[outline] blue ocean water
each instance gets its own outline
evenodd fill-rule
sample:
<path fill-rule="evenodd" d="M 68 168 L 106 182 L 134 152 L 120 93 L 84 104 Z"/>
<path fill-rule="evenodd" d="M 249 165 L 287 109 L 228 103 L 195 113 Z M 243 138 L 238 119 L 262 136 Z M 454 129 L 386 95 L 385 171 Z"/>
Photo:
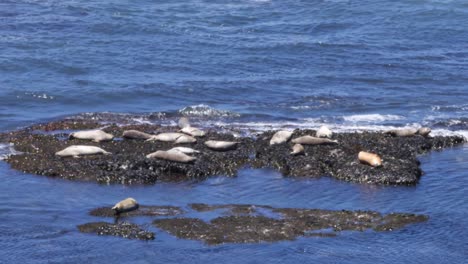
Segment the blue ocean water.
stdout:
<path fill-rule="evenodd" d="M 8 131 L 32 124 L 71 116 L 96 117 L 89 112 L 123 113 L 120 118 L 137 122 L 159 122 L 161 112 L 171 123 L 181 115 L 189 115 L 198 125 L 238 128 L 245 131 L 284 127 L 317 127 L 325 123 L 337 131 L 378 130 L 391 127 L 428 125 L 433 128 L 435 134 L 468 134 L 468 2 L 460 0 L 355 1 L 351 0 L 322 0 L 150 1 L 1 0 L 0 5 L 0 131 Z M 425 175 L 416 187 L 376 187 L 339 182 L 326 178 L 314 180 L 285 179 L 273 171 L 245 169 L 235 178 L 216 177 L 200 183 L 164 184 L 146 187 L 102 186 L 57 180 L 12 171 L 6 163 L 0 162 L 0 198 L 5 202 L 0 204 L 0 263 L 70 263 L 93 262 L 151 263 L 155 262 L 206 263 L 310 262 L 329 263 L 464 263 L 468 254 L 466 193 L 468 193 L 467 166 L 467 145 L 420 157 Z M 133 196 L 142 203 L 186 206 L 189 202 L 266 204 L 275 206 L 338 209 L 370 209 L 384 212 L 399 211 L 429 214 L 429 222 L 389 233 L 347 233 L 334 238 L 303 238 L 296 241 L 267 244 L 206 246 L 198 242 L 179 240 L 158 231 L 156 241 L 150 243 L 79 234 L 75 225 L 95 220 L 86 213 L 91 208 L 108 204 L 127 196 Z M 99 119 L 111 121 L 117 118 L 113 114 L 100 114 Z"/>

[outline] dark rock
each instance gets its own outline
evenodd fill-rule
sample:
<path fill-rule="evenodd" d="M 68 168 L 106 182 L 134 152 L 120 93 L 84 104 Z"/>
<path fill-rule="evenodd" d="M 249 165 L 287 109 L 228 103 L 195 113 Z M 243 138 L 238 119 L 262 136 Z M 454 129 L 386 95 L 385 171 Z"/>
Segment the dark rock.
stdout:
<path fill-rule="evenodd" d="M 8 133 L 0 134 L 0 139 L 14 144 L 16 150 L 25 153 L 11 156 L 6 160 L 13 168 L 29 173 L 73 180 L 90 181 L 108 184 L 112 183 L 127 184 L 152 184 L 162 181 L 200 180 L 213 175 L 235 176 L 240 167 L 248 165 L 259 168 L 270 167 L 277 169 L 286 176 L 297 177 L 312 177 L 331 176 L 337 179 L 361 183 L 384 184 L 416 184 L 422 174 L 416 155 L 453 146 L 465 142 L 464 138 L 455 136 L 445 137 L 423 137 L 418 135 L 409 137 L 396 137 L 378 132 L 368 133 L 348 133 L 334 134 L 333 139 L 339 140 L 337 145 L 305 145 L 305 155 L 290 156 L 292 142 L 270 146 L 268 141 L 276 131 L 271 131 L 260 134 L 256 140 L 249 138 L 235 138 L 230 134 L 208 130 L 206 135 L 193 144 L 184 144 L 200 151 L 196 156 L 197 160 L 192 164 L 187 164 L 157 159 L 149 159 L 144 156 L 158 150 L 166 150 L 172 148 L 175 144 L 166 142 L 148 142 L 141 140 L 125 140 L 120 138 L 125 130 L 133 129 L 148 133 L 155 133 L 177 131 L 177 127 L 154 125 L 149 124 L 120 126 L 111 125 L 103 129 L 117 137 L 113 141 L 97 143 L 75 139 L 67 140 L 67 129 L 83 129 L 96 128 L 99 124 L 92 120 L 64 120 L 38 125 Z M 61 158 L 54 155 L 57 151 L 76 144 L 99 146 L 113 155 L 89 156 L 78 158 Z M 235 150 L 223 152 L 210 150 L 203 143 L 208 140 L 236 141 L 240 142 Z M 378 154 L 383 160 L 383 167 L 371 167 L 360 163 L 357 158 L 359 151 L 366 151 Z M 296 130 L 292 138 L 305 135 L 315 135 L 315 130 Z"/>
<path fill-rule="evenodd" d="M 139 226 L 135 224 L 127 223 L 112 224 L 104 222 L 91 222 L 93 223 L 88 223 L 78 226 L 79 231 L 85 233 L 94 233 L 98 235 L 105 235 L 116 236 L 131 239 L 149 240 L 153 240 L 155 236 L 152 232 L 142 230 Z"/>
<path fill-rule="evenodd" d="M 318 177 L 328 175 L 343 180 L 363 183 L 386 184 L 413 184 L 417 183 L 422 173 L 416 156 L 430 151 L 454 146 L 465 142 L 464 138 L 456 136 L 444 137 L 425 137 L 417 135 L 410 137 L 394 137 L 381 133 L 348 133 L 334 134 L 333 139 L 339 140 L 337 145 L 317 145 L 311 146 L 305 145 L 305 156 L 293 156 L 288 154 L 293 143 L 287 143 L 270 146 L 269 141 L 275 130 L 261 134 L 256 142 L 256 158 L 253 162 L 254 167 L 272 167 L 279 170 L 286 176 L 301 177 Z M 373 167 L 360 163 L 357 157 L 360 150 L 379 154 L 383 160 L 383 167 Z M 315 130 L 296 130 L 292 138 L 307 135 L 315 135 Z"/>
<path fill-rule="evenodd" d="M 192 164 L 186 164 L 156 159 L 149 159 L 144 156 L 157 150 L 166 150 L 174 147 L 174 143 L 164 142 L 150 142 L 134 140 L 119 140 L 97 143 L 75 139 L 69 140 L 60 140 L 54 135 L 19 133 L 10 136 L 9 141 L 14 143 L 16 149 L 24 154 L 11 156 L 7 161 L 13 168 L 29 173 L 73 180 L 94 181 L 99 183 L 142 184 L 153 184 L 159 181 L 176 181 L 202 179 L 214 175 L 223 175 L 234 176 L 239 168 L 248 162 L 253 140 L 249 138 L 239 139 L 242 143 L 236 150 L 224 152 L 217 152 L 209 149 L 202 143 L 208 139 L 227 140 L 234 140 L 232 135 L 210 132 L 203 138 L 199 138 L 197 143 L 187 145 L 202 152 L 196 155 L 198 159 Z M 112 153 L 112 155 L 100 155 L 75 158 L 61 158 L 54 155 L 58 151 L 68 146 L 77 144 L 98 146 Z M 110 126 L 104 130 L 118 136 L 126 129 L 139 129 L 138 126 L 133 125 L 129 127 Z M 142 131 L 149 132 L 148 125 L 143 125 Z M 178 129 L 166 127 L 159 132 Z M 153 126 L 153 130 L 160 127 Z"/>

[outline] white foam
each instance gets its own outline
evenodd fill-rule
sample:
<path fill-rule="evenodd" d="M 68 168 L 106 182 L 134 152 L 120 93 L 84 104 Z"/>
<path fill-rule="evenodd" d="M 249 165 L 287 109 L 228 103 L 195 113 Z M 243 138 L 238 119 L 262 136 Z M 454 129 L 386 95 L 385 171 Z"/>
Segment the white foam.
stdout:
<path fill-rule="evenodd" d="M 21 154 L 21 152 L 17 151 L 14 149 L 14 145 L 11 143 L 8 144 L 0 143 L 0 160 L 3 160 L 7 158 L 11 155 L 14 155 Z"/>
<path fill-rule="evenodd" d="M 391 115 L 371 114 L 364 114 L 360 115 L 357 115 L 343 116 L 343 119 L 348 122 L 368 122 L 366 123 L 373 122 L 381 122 L 390 121 L 401 120 L 405 119 L 405 117 L 397 115 Z"/>

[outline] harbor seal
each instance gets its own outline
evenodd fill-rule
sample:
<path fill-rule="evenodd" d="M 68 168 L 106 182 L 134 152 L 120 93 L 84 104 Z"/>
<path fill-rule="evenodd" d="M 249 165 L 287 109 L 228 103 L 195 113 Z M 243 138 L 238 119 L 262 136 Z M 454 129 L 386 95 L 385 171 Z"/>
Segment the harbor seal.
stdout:
<path fill-rule="evenodd" d="M 318 131 L 317 129 L 316 136 L 316 137 L 323 138 L 331 138 L 333 133 L 332 132 L 327 126 L 321 126 Z"/>
<path fill-rule="evenodd" d="M 156 141 L 171 142 L 175 142 L 178 138 L 182 136 L 186 136 L 185 134 L 176 132 L 169 132 L 167 133 L 161 133 L 156 135 L 152 135 L 147 141 Z"/>
<path fill-rule="evenodd" d="M 197 128 L 189 126 L 183 127 L 180 131 L 191 136 L 196 137 L 201 137 L 205 136 L 206 133 L 203 131 Z"/>
<path fill-rule="evenodd" d="M 193 154 L 200 153 L 200 151 L 190 148 L 186 147 L 175 147 L 167 151 L 177 151 L 187 154 Z"/>
<path fill-rule="evenodd" d="M 127 130 L 123 132 L 123 138 L 130 139 L 139 139 L 146 140 L 152 137 L 153 135 L 145 133 L 140 131 L 134 130 Z"/>
<path fill-rule="evenodd" d="M 74 138 L 78 139 L 87 140 L 91 140 L 95 142 L 108 141 L 113 140 L 114 136 L 101 130 L 89 130 L 87 131 L 80 131 L 72 133 L 69 135 L 69 139 L 74 139 Z"/>
<path fill-rule="evenodd" d="M 303 145 L 299 144 L 295 144 L 292 148 L 292 152 L 289 153 L 292 155 L 297 155 L 304 154 L 304 150 L 305 152 Z"/>
<path fill-rule="evenodd" d="M 403 137 L 414 136 L 418 131 L 417 129 L 413 128 L 404 128 L 406 129 L 401 129 L 389 130 L 384 132 L 385 134 L 389 134 L 393 136 Z"/>
<path fill-rule="evenodd" d="M 204 143 L 207 147 L 214 150 L 225 151 L 235 149 L 236 145 L 237 147 L 238 142 L 225 141 L 221 141 L 209 140 Z"/>
<path fill-rule="evenodd" d="M 293 133 L 292 131 L 282 130 L 281 131 L 277 131 L 272 137 L 270 141 L 270 145 L 279 144 L 281 144 L 287 142 L 291 137 Z"/>
<path fill-rule="evenodd" d="M 194 157 L 189 156 L 182 152 L 178 151 L 164 151 L 160 150 L 153 153 L 147 155 L 146 157 L 150 159 L 154 158 L 183 163 L 188 163 L 192 162 L 196 160 L 196 158 Z"/>
<path fill-rule="evenodd" d="M 55 153 L 56 156 L 63 157 L 75 157 L 87 155 L 103 154 L 108 155 L 112 153 L 106 151 L 101 148 L 95 146 L 77 145 L 72 145 L 60 151 Z"/>
<path fill-rule="evenodd" d="M 332 140 L 325 138 L 319 138 L 306 135 L 306 136 L 299 137 L 292 140 L 293 144 L 294 143 L 309 145 L 313 145 L 332 144 L 336 144 L 339 142 L 336 140 Z"/>
<path fill-rule="evenodd" d="M 376 154 L 371 153 L 362 151 L 358 153 L 358 158 L 361 163 L 364 163 L 373 167 L 377 167 L 382 166 L 382 161 L 380 157 Z"/>
<path fill-rule="evenodd" d="M 418 134 L 425 137 L 429 135 L 431 132 L 431 128 L 427 127 L 422 127 L 417 130 L 417 134 Z"/>
<path fill-rule="evenodd" d="M 135 199 L 131 198 L 127 198 L 115 204 L 111 209 L 113 210 L 118 214 L 135 210 L 139 208 L 139 205 Z"/>
<path fill-rule="evenodd" d="M 181 144 L 190 143 L 194 143 L 198 140 L 196 138 L 188 135 L 183 134 L 183 135 L 179 137 L 175 140 L 175 144 Z"/>

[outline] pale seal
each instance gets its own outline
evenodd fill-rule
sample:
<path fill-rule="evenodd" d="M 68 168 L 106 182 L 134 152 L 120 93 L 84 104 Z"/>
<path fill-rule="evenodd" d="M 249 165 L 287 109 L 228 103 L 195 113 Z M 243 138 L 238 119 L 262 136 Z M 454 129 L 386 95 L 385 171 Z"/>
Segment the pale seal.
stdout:
<path fill-rule="evenodd" d="M 384 132 L 385 134 L 389 134 L 394 136 L 403 137 L 407 137 L 417 135 L 415 134 L 419 131 L 417 129 L 413 128 L 404 128 L 406 129 L 401 129 L 389 130 Z"/>
<path fill-rule="evenodd" d="M 154 158 L 161 159 L 178 162 L 183 163 L 188 163 L 192 162 L 196 160 L 196 158 L 194 157 L 189 156 L 182 152 L 178 151 L 164 151 L 160 150 L 153 153 L 147 155 L 146 157 L 151 159 Z"/>
<path fill-rule="evenodd" d="M 86 155 L 104 154 L 107 155 L 112 154 L 100 148 L 95 146 L 77 145 L 72 145 L 60 151 L 55 153 L 56 156 L 65 157 L 76 157 Z"/>
<path fill-rule="evenodd" d="M 191 136 L 196 137 L 201 137 L 205 136 L 206 133 L 203 131 L 197 128 L 189 126 L 183 127 L 180 131 Z"/>
<path fill-rule="evenodd" d="M 371 153 L 362 151 L 358 153 L 358 158 L 360 162 L 364 163 L 373 167 L 377 167 L 382 166 L 382 161 L 380 157 L 376 154 Z"/>
<path fill-rule="evenodd" d="M 339 142 L 336 140 L 332 140 L 325 138 L 319 138 L 306 135 L 306 136 L 299 137 L 292 140 L 293 144 L 294 143 L 309 145 L 313 145 L 330 144 L 336 144 Z"/>
<path fill-rule="evenodd" d="M 238 142 L 225 141 L 221 141 L 209 140 L 204 143 L 207 147 L 214 150 L 218 150 L 222 151 L 231 150 L 235 148 L 237 146 Z"/>
<path fill-rule="evenodd" d="M 123 132 L 123 138 L 130 139 L 139 139 L 146 140 L 152 137 L 153 135 L 148 134 L 140 131 L 134 130 L 127 130 Z"/>
<path fill-rule="evenodd" d="M 318 131 L 317 129 L 316 136 L 316 137 L 323 138 L 331 138 L 333 133 L 332 132 L 327 126 L 321 126 Z"/>
<path fill-rule="evenodd" d="M 186 136 L 185 134 L 176 132 L 169 132 L 167 133 L 159 133 L 161 134 L 151 136 L 147 141 L 156 141 L 171 142 L 175 142 L 178 138 L 182 136 Z"/>
<path fill-rule="evenodd" d="M 425 137 L 429 135 L 431 132 L 431 128 L 427 127 L 422 127 L 417 130 L 417 134 L 418 134 Z"/>
<path fill-rule="evenodd" d="M 69 135 L 69 139 L 74 139 L 74 138 L 78 139 L 87 140 L 91 140 L 95 142 L 108 141 L 113 140 L 114 136 L 101 130 L 89 130 L 87 131 L 80 131 L 72 133 Z"/>
<path fill-rule="evenodd" d="M 293 131 L 292 131 L 280 130 L 282 131 L 277 131 L 272 137 L 270 141 L 270 145 L 279 144 L 281 144 L 287 142 L 291 137 L 293 133 Z"/>
<path fill-rule="evenodd" d="M 181 144 L 190 143 L 194 143 L 198 140 L 196 138 L 188 135 L 183 134 L 185 135 L 183 135 L 179 137 L 175 140 L 175 144 Z"/>
<path fill-rule="evenodd" d="M 200 153 L 200 151 L 190 148 L 186 147 L 175 147 L 167 151 L 177 151 L 187 154 L 191 154 Z"/>
<path fill-rule="evenodd" d="M 135 199 L 131 198 L 127 198 L 115 204 L 111 209 L 114 210 L 117 214 L 125 212 L 127 212 L 135 210 L 139 208 L 139 205 Z"/>
<path fill-rule="evenodd" d="M 297 155 L 304 154 L 304 149 L 303 145 L 299 144 L 295 144 L 292 148 L 292 152 L 289 153 L 292 155 Z"/>

